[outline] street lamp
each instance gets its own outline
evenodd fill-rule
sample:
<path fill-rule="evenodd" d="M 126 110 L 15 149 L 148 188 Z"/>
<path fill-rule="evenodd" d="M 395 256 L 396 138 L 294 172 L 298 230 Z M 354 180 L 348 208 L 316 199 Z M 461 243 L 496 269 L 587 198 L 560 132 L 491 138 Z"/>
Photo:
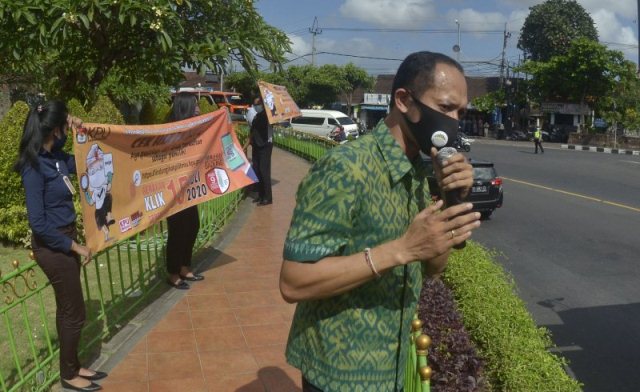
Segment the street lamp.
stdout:
<path fill-rule="evenodd" d="M 457 26 L 457 44 L 453 46 L 453 50 L 456 54 L 456 60 L 459 61 L 460 55 L 460 49 L 461 51 L 460 44 L 460 24 L 458 19 L 455 19 L 455 22 Z"/>
<path fill-rule="evenodd" d="M 453 50 L 456 54 L 456 61 L 460 61 L 460 22 L 457 18 L 456 20 L 456 24 L 458 27 L 458 43 L 454 45 L 453 46 Z"/>

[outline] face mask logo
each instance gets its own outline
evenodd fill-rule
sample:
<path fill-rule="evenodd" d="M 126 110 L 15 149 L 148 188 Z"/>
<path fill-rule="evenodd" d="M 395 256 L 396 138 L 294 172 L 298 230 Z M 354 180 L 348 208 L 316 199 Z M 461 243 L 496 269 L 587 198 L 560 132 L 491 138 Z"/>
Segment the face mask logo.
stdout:
<path fill-rule="evenodd" d="M 445 146 L 451 146 L 457 136 L 458 128 L 458 120 L 435 110 L 424 104 L 411 94 L 413 100 L 420 112 L 420 120 L 417 122 L 412 122 L 405 113 L 403 115 L 407 123 L 412 134 L 416 140 L 421 151 L 426 154 L 430 154 L 431 147 L 441 148 Z"/>

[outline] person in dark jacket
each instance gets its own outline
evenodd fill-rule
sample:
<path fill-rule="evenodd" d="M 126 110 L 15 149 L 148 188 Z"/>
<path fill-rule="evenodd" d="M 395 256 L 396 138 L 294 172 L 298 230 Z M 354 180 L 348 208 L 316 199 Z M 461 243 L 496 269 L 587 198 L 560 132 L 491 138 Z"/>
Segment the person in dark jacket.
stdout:
<path fill-rule="evenodd" d="M 190 288 L 189 284 L 185 281 L 200 281 L 204 279 L 203 275 L 192 273 L 191 268 L 193 249 L 199 229 L 199 222 L 198 207 L 194 205 L 172 215 L 167 218 L 168 228 L 168 235 L 166 251 L 167 270 L 169 274 L 168 283 L 172 286 L 177 289 L 185 290 Z M 195 95 L 185 92 L 180 92 L 174 99 L 169 119 L 169 121 L 180 121 L 195 116 L 199 114 L 199 109 Z"/>
<path fill-rule="evenodd" d="M 76 129 L 82 124 L 80 120 L 70 116 L 64 102 L 50 101 L 31 109 L 25 124 L 19 148 L 19 155 L 14 168 L 21 176 L 26 195 L 26 204 L 29 224 L 32 231 L 32 247 L 37 264 L 41 267 L 53 287 L 56 301 L 56 324 L 60 348 L 60 373 L 62 387 L 78 391 L 96 391 L 102 388 L 93 382 L 106 377 L 106 373 L 81 367 L 78 357 L 78 347 L 85 318 L 85 310 L 80 275 L 81 266 L 91 261 L 91 250 L 77 241 L 76 216 L 73 201 L 74 188 L 68 176 L 76 173 L 75 157 L 63 151 L 69 127 Z"/>
<path fill-rule="evenodd" d="M 259 181 L 257 185 L 258 191 L 258 199 L 255 201 L 261 206 L 272 204 L 273 200 L 272 194 L 271 175 L 271 158 L 273 147 L 273 132 L 271 124 L 269 124 L 268 118 L 261 99 L 257 99 L 255 106 L 257 113 L 251 122 L 250 133 L 250 141 L 252 148 L 252 164 Z"/>

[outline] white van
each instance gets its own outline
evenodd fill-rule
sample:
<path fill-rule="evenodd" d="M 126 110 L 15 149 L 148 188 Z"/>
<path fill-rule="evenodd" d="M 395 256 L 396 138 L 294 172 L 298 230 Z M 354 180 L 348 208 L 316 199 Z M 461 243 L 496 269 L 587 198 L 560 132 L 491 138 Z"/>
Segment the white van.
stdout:
<path fill-rule="evenodd" d="M 309 133 L 319 137 L 328 138 L 330 133 L 339 125 L 343 128 L 347 137 L 357 138 L 359 134 L 358 131 L 358 126 L 352 119 L 342 112 L 333 110 L 322 110 L 302 109 L 300 117 L 291 119 L 291 127 L 297 131 Z"/>

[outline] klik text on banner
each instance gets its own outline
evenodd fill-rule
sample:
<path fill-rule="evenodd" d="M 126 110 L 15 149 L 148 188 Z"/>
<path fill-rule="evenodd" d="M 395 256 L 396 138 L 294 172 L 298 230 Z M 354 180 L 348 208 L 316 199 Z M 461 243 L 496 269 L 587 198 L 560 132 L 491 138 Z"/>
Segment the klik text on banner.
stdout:
<path fill-rule="evenodd" d="M 258 85 L 267 115 L 269 123 L 272 124 L 278 123 L 301 115 L 300 109 L 290 96 L 285 86 L 283 86 L 267 83 L 263 81 L 258 81 Z"/>
<path fill-rule="evenodd" d="M 122 239 L 142 231 L 162 219 L 186 208 L 239 189 L 258 181 L 241 147 L 225 109 L 214 112 L 172 123 L 155 125 L 115 125 L 86 123 L 74 136 L 74 149 L 79 181 L 86 241 L 94 253 Z"/>

